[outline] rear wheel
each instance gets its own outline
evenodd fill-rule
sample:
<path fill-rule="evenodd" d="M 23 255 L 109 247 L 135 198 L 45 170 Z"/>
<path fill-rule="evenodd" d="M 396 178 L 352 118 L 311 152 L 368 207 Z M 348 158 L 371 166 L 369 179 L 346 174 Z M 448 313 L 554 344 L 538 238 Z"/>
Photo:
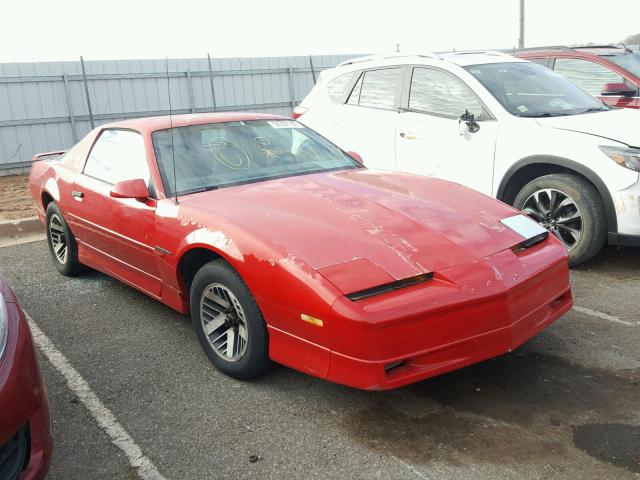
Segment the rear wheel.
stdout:
<path fill-rule="evenodd" d="M 525 185 L 516 196 L 513 205 L 538 222 L 557 237 L 568 250 L 570 264 L 574 266 L 589 260 L 600 251 L 606 240 L 607 227 L 603 201 L 594 187 L 589 183 L 576 175 L 566 174 L 552 174 L 537 178 Z"/>
<path fill-rule="evenodd" d="M 192 323 L 200 344 L 211 361 L 217 369 L 232 377 L 240 379 L 250 379 L 265 373 L 271 364 L 268 355 L 268 336 L 266 324 L 250 291 L 241 278 L 233 268 L 222 260 L 215 260 L 203 266 L 196 274 L 191 287 L 190 296 L 190 303 Z"/>
<path fill-rule="evenodd" d="M 74 276 L 84 271 L 85 267 L 78 261 L 77 248 L 77 244 L 74 237 L 67 224 L 57 204 L 51 202 L 47 207 L 45 216 L 46 232 L 49 249 L 54 265 L 59 272 L 66 276 Z"/>

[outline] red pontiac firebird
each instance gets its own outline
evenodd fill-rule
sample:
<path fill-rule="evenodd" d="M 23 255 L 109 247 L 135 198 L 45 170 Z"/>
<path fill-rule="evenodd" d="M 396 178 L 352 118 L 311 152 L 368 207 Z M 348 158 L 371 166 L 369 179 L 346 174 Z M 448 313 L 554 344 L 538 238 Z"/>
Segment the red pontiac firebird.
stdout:
<path fill-rule="evenodd" d="M 394 388 L 511 351 L 568 311 L 572 305 L 566 250 L 553 236 L 511 207 L 456 184 L 407 174 L 379 172 L 365 168 L 356 153 L 347 154 L 312 130 L 289 118 L 263 114 L 222 113 L 136 119 L 99 126 L 65 154 L 33 163 L 29 184 L 46 230 L 53 263 L 62 274 L 75 275 L 87 266 L 112 276 L 191 317 L 199 342 L 213 364 L 222 372 L 242 380 L 265 373 L 271 360 L 344 385 L 373 390 Z"/>
<path fill-rule="evenodd" d="M 0 478 L 10 480 L 16 479 L 25 480 L 43 479 L 46 475 L 52 455 L 52 441 L 47 396 L 26 318 L 14 294 L 4 279 L 0 275 Z"/>

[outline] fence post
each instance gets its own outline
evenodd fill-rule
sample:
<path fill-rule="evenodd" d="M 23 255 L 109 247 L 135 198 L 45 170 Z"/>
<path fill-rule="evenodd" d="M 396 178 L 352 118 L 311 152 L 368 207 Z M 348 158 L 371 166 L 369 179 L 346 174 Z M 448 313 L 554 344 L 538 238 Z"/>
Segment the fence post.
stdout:
<path fill-rule="evenodd" d="M 82 56 L 80 56 L 81 67 L 84 83 L 86 99 L 88 109 L 90 124 L 92 129 L 95 128 L 90 98 L 88 86 L 87 76 L 86 74 L 84 61 Z"/>
<path fill-rule="evenodd" d="M 289 90 L 291 109 L 295 108 L 295 99 L 294 95 L 293 78 L 293 69 L 290 65 L 290 67 L 288 67 Z"/>
<path fill-rule="evenodd" d="M 314 85 L 315 85 L 317 81 L 314 69 L 314 67 L 311 54 L 310 56 L 309 54 L 309 61 L 312 77 Z"/>
<path fill-rule="evenodd" d="M 190 104 L 190 110 L 192 114 L 195 113 L 195 102 L 193 89 L 191 73 L 190 70 L 188 70 L 185 72 L 188 85 L 188 89 Z"/>
<path fill-rule="evenodd" d="M 65 90 L 70 122 L 72 127 L 72 132 L 74 143 L 78 143 L 78 134 L 74 117 L 72 104 L 67 74 L 63 74 L 63 79 Z"/>
<path fill-rule="evenodd" d="M 214 86 L 214 79 L 213 74 L 210 54 L 207 54 L 209 73 L 212 101 L 212 111 L 216 112 L 216 98 Z"/>

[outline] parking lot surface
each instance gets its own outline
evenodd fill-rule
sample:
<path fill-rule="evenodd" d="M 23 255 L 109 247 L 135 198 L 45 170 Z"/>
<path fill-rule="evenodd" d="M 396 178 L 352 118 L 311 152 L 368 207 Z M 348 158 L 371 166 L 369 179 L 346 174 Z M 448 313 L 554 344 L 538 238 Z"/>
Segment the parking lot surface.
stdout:
<path fill-rule="evenodd" d="M 256 478 L 262 479 L 339 478 L 473 479 L 488 478 L 640 479 L 640 274 L 640 250 L 607 249 L 593 261 L 571 272 L 576 308 L 516 352 L 392 392 L 364 392 L 339 386 L 279 366 L 259 380 L 243 383 L 217 373 L 200 349 L 188 319 L 120 282 L 94 271 L 76 279 L 61 277 L 52 266 L 44 241 L 0 248 L 0 271 L 8 280 L 35 323 L 76 370 L 163 477 L 170 479 L 212 478 L 221 479 Z M 49 479 L 137 478 L 138 472 L 126 455 L 98 425 L 96 419 L 48 360 L 40 357 L 48 389 L 54 430 L 54 454 Z"/>

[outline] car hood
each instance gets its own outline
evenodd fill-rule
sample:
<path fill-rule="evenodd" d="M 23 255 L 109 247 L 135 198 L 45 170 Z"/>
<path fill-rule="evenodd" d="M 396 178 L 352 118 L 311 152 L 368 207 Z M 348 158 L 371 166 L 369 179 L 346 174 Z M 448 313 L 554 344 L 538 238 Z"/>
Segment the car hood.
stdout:
<path fill-rule="evenodd" d="M 379 285 L 384 278 L 399 280 L 485 257 L 520 243 L 524 239 L 498 221 L 518 212 L 498 201 L 456 184 L 419 176 L 396 173 L 382 173 L 366 169 L 357 169 L 340 172 L 304 175 L 199 193 L 183 197 L 181 203 L 182 215 L 193 217 L 197 223 L 212 229 L 220 229 L 220 223 L 248 233 L 264 244 L 271 245 L 276 258 L 268 261 L 279 261 L 284 258 L 300 260 L 316 270 L 328 269 L 328 274 L 344 278 L 345 270 L 357 269 L 362 275 L 375 277 Z M 341 273 L 332 267 L 339 264 L 346 266 Z"/>
<path fill-rule="evenodd" d="M 608 111 L 596 112 L 579 115 L 574 115 L 558 117 L 540 118 L 536 120 L 541 126 L 588 134 L 623 143 L 629 146 L 640 147 L 640 111 L 633 109 L 615 109 Z"/>

